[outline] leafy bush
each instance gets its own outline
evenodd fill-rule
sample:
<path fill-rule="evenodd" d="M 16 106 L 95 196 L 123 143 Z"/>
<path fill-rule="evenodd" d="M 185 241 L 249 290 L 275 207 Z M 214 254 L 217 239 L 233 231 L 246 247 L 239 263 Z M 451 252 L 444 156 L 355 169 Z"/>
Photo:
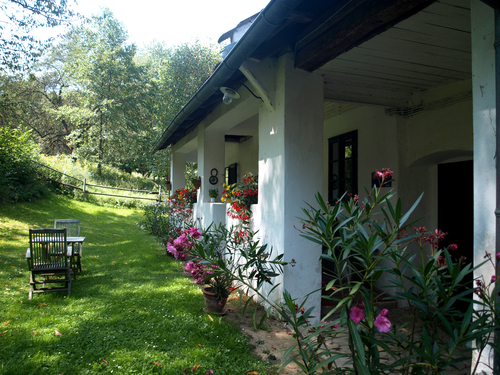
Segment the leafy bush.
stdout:
<path fill-rule="evenodd" d="M 193 194 L 196 194 L 196 191 L 185 189 L 179 189 L 166 201 L 152 203 L 144 207 L 144 213 L 145 219 L 143 223 L 148 230 L 154 235 L 158 237 L 166 247 L 171 238 L 177 237 L 182 230 L 190 226 L 192 215 L 192 204 Z"/>
<path fill-rule="evenodd" d="M 6 126 L 0 129 L 0 203 L 5 204 L 11 202 L 26 201 L 38 198 L 45 194 L 46 190 L 44 186 L 37 177 L 35 167 L 31 159 L 36 157 L 37 151 L 37 147 L 31 138 L 31 131 L 15 129 Z"/>

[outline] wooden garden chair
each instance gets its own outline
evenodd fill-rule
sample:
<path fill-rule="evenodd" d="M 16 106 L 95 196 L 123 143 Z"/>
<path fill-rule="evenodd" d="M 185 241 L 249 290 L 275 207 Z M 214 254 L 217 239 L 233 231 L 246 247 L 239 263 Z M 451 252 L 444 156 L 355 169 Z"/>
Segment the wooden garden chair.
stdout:
<path fill-rule="evenodd" d="M 81 224 L 80 220 L 76 219 L 55 219 L 54 224 L 54 228 L 67 228 L 67 237 L 80 237 L 80 232 Z M 76 243 L 70 243 L 69 247 L 72 253 L 71 264 L 74 274 L 75 279 L 77 273 L 82 271 L 81 264 L 81 260 L 83 248 L 81 241 Z"/>
<path fill-rule="evenodd" d="M 65 228 L 59 229 L 29 229 L 29 239 L 30 247 L 27 249 L 26 256 L 30 273 L 30 281 L 29 298 L 31 301 L 33 293 L 65 291 L 70 295 L 71 291 L 71 280 L 72 276 L 71 263 L 71 252 L 68 251 L 67 238 L 67 232 Z M 54 284 L 63 284 L 63 286 L 54 286 Z"/>

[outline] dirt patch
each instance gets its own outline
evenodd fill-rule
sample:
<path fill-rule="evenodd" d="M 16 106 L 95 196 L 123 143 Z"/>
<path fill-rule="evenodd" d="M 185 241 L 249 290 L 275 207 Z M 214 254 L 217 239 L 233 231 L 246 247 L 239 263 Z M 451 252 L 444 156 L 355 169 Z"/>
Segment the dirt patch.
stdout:
<path fill-rule="evenodd" d="M 285 323 L 273 318 L 266 318 L 261 329 L 256 329 L 254 325 L 258 325 L 264 312 L 262 308 L 258 306 L 255 319 L 254 318 L 255 305 L 249 306 L 244 316 L 242 314 L 243 309 L 237 297 L 231 297 L 226 306 L 227 312 L 224 319 L 234 324 L 239 327 L 241 332 L 249 338 L 249 343 L 253 349 L 253 353 L 263 361 L 267 362 L 274 366 L 276 370 L 281 366 L 283 353 L 295 343 L 290 331 Z M 290 375 L 300 373 L 300 368 L 293 362 L 286 366 L 286 368 L 279 372 L 271 372 L 270 374 Z"/>

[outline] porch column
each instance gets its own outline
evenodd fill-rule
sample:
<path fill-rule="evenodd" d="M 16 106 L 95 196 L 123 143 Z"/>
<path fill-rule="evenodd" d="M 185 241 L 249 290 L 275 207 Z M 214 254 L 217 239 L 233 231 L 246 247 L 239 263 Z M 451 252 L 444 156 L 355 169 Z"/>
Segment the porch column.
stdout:
<path fill-rule="evenodd" d="M 314 193 L 322 190 L 323 175 L 322 160 L 323 118 L 323 81 L 321 76 L 300 70 L 294 68 L 293 55 L 290 53 L 279 58 L 274 67 L 276 74 L 272 108 L 262 105 L 259 114 L 259 207 L 257 220 L 260 224 L 259 235 L 275 254 L 283 253 L 285 262 L 295 259 L 296 267 L 286 266 L 281 286 L 274 297 L 279 299 L 284 288 L 301 304 L 307 294 L 321 287 L 320 247 L 301 237 L 298 230 L 301 226 L 297 218 L 303 216 L 301 209 L 306 202 L 314 204 Z M 316 292 L 308 298 L 307 307 L 316 306 L 314 314 L 318 319 L 320 312 L 320 293 Z"/>
<path fill-rule="evenodd" d="M 201 195 L 203 202 L 210 202 L 209 194 L 209 189 L 218 189 L 220 198 L 223 188 L 222 186 L 224 178 L 223 179 L 225 164 L 225 137 L 222 133 L 206 129 L 204 132 L 204 137 L 199 140 L 198 168 L 199 174 L 202 178 Z M 213 185 L 210 181 L 210 178 L 213 174 L 217 178 L 217 182 Z"/>
<path fill-rule="evenodd" d="M 498 156 L 496 152 L 496 140 L 495 75 L 494 34 L 494 10 L 479 0 L 471 0 L 472 62 L 473 112 L 474 146 L 474 266 L 484 262 L 485 251 L 495 257 L 495 233 L 496 171 Z M 477 372 L 483 374 L 493 374 L 493 350 L 488 347 L 481 356 Z M 475 272 L 474 279 L 483 277 L 488 284 L 495 271 L 491 264 L 487 263 Z M 474 351 L 472 368 L 478 359 L 478 353 Z"/>
<path fill-rule="evenodd" d="M 225 222 L 225 205 L 220 200 L 223 189 L 225 161 L 225 137 L 223 133 L 214 130 L 206 129 L 200 127 L 198 134 L 198 172 L 202 182 L 198 195 L 198 202 L 195 214 L 197 219 L 199 219 L 203 228 L 207 227 L 213 222 L 217 224 Z M 219 203 L 210 203 L 209 189 L 218 189 L 219 193 Z M 217 177 L 217 181 L 214 185 L 209 181 L 212 176 Z"/>
<path fill-rule="evenodd" d="M 184 153 L 172 151 L 171 156 L 172 160 L 171 161 L 171 169 L 170 173 L 172 185 L 172 190 L 174 191 L 185 187 L 186 156 Z"/>

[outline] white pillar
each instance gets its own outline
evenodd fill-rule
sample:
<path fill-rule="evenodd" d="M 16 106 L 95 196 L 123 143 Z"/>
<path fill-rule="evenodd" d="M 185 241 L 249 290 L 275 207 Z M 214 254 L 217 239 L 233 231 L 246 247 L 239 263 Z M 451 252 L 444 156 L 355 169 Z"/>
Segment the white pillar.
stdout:
<path fill-rule="evenodd" d="M 474 265 L 481 264 L 484 260 L 485 251 L 495 255 L 495 231 L 496 173 L 496 132 L 495 125 L 496 119 L 495 96 L 494 16 L 494 10 L 479 0 L 471 0 L 472 57 L 473 115 L 474 141 Z M 487 374 L 493 374 L 493 350 L 486 350 L 481 356 L 479 365 L 476 373 Z M 483 277 L 487 283 L 495 272 L 491 264 L 486 264 L 475 272 L 474 278 Z M 474 367 L 478 353 L 474 352 L 472 367 Z"/>
<path fill-rule="evenodd" d="M 172 160 L 171 161 L 171 169 L 170 173 L 172 185 L 172 190 L 174 191 L 185 187 L 186 154 L 172 151 L 171 156 Z"/>
<path fill-rule="evenodd" d="M 305 206 L 305 202 L 313 203 L 315 193 L 322 190 L 323 178 L 322 158 L 323 120 L 323 80 L 320 76 L 294 68 L 292 53 L 279 58 L 276 67 L 276 78 L 274 111 L 265 106 L 261 106 L 259 118 L 259 218 L 262 242 L 268 244 L 275 254 L 284 253 L 284 261 L 295 259 L 296 267 L 286 266 L 280 292 L 286 289 L 300 304 L 308 293 L 321 288 L 321 278 L 320 247 L 301 237 L 296 227 L 301 227 L 297 217 L 302 215 L 301 207 Z M 315 316 L 319 317 L 321 301 L 320 292 L 308 297 L 308 307 L 316 306 Z M 280 298 L 281 293 L 274 297 Z"/>
<path fill-rule="evenodd" d="M 225 135 L 221 133 L 207 129 L 203 138 L 203 143 L 200 147 L 198 166 L 199 173 L 202 178 L 201 195 L 204 203 L 211 201 L 208 194 L 209 189 L 218 189 L 219 193 L 219 198 L 223 190 L 225 159 Z M 213 186 L 210 182 L 210 178 L 213 174 L 217 178 L 217 182 Z M 200 161 L 200 156 L 204 160 Z"/>
<path fill-rule="evenodd" d="M 224 134 L 214 130 L 206 129 L 201 126 L 198 130 L 198 173 L 201 178 L 201 186 L 198 192 L 198 202 L 195 206 L 194 211 L 194 218 L 202 228 L 206 228 L 213 222 L 214 224 L 225 223 L 225 204 L 221 203 L 210 203 L 209 189 L 218 188 L 220 197 L 224 188 L 222 186 L 223 180 L 225 157 L 225 138 Z M 217 183 L 213 185 L 209 182 L 212 175 L 217 177 Z M 211 171 L 217 169 L 217 175 Z"/>

